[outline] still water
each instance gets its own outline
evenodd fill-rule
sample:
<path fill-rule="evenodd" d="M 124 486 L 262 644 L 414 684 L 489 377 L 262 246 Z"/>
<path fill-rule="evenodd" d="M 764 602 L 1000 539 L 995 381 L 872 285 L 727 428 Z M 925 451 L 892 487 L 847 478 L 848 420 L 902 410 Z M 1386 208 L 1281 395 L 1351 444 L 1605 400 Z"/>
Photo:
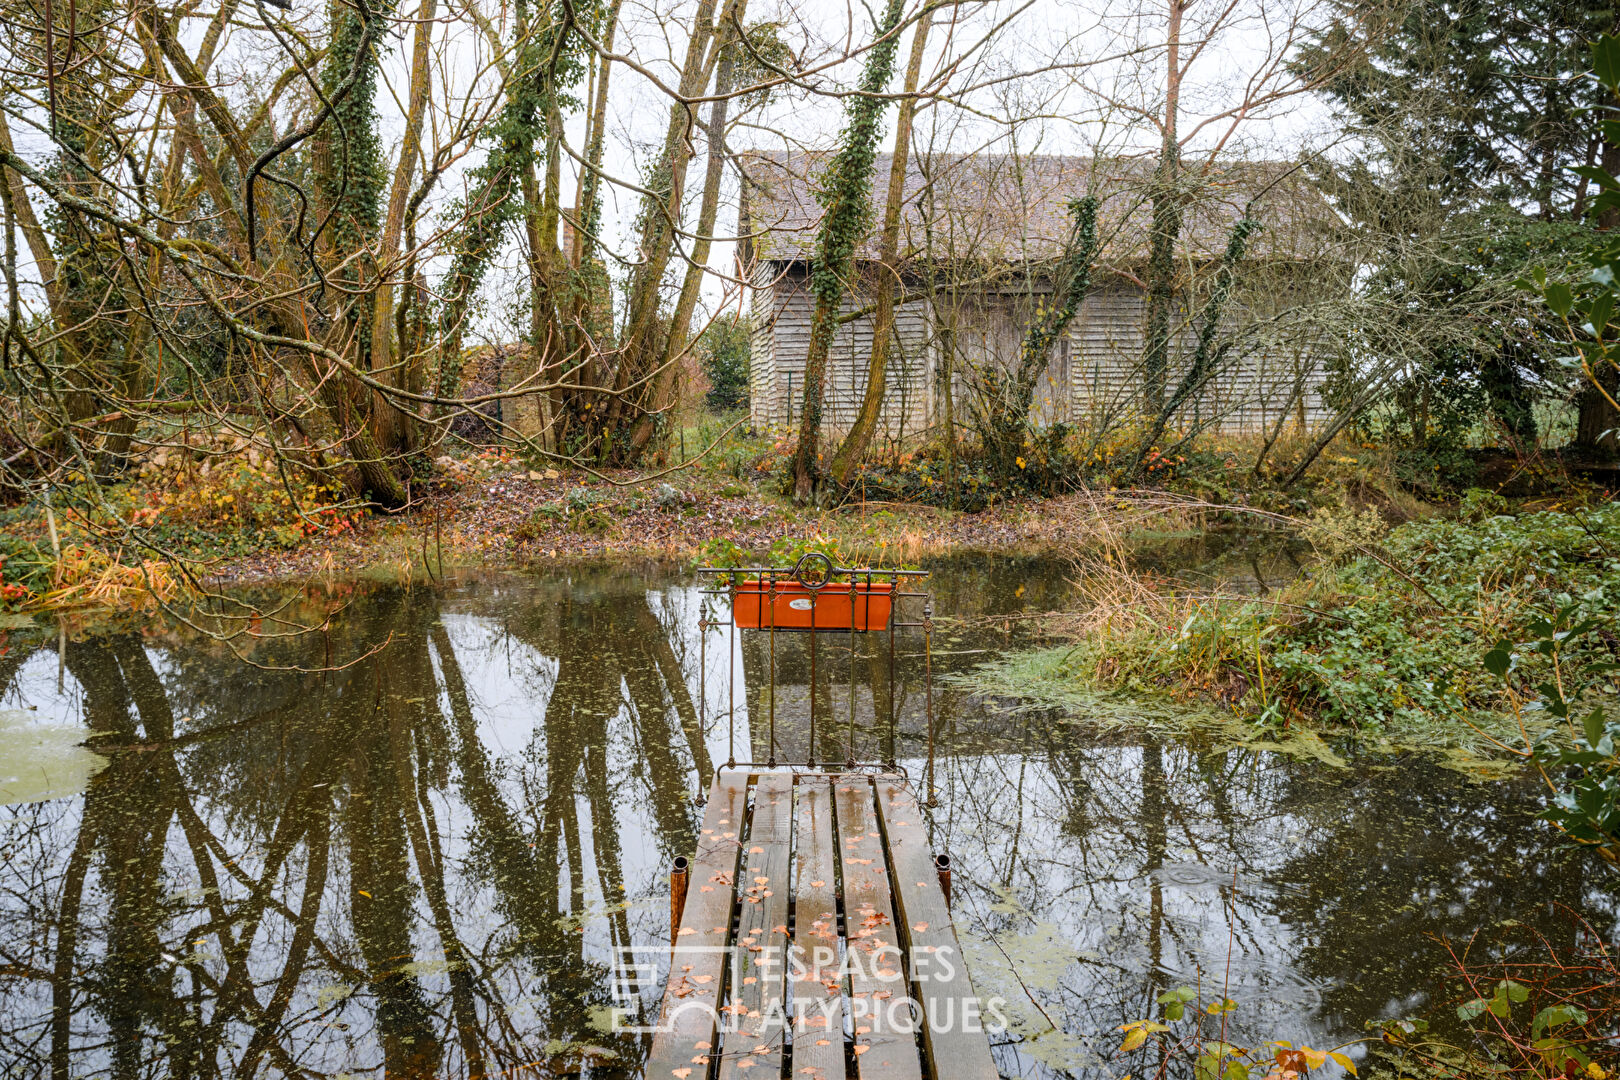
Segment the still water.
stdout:
<path fill-rule="evenodd" d="M 5 688 L 0 789 L 0 808 L 0 1061 L 13 1077 L 637 1075 L 646 1042 L 611 1030 L 606 1018 L 631 993 L 611 975 L 616 949 L 668 942 L 668 864 L 691 849 L 703 785 L 717 764 L 769 754 L 770 714 L 782 757 L 803 755 L 811 693 L 803 638 L 781 641 L 773 683 L 767 643 L 698 629 L 700 597 L 690 577 L 667 568 L 615 566 L 462 578 L 440 588 L 344 587 L 289 595 L 246 656 L 190 631 L 12 635 L 0 663 Z M 818 757 L 895 760 L 921 781 L 931 714 L 937 729 L 932 841 L 955 858 L 955 909 L 980 995 L 1004 997 L 1013 1027 L 995 1041 L 1004 1075 L 1118 1077 L 1140 1064 L 1115 1056 L 1121 1024 L 1155 1015 L 1154 996 L 1184 983 L 1236 1001 L 1228 1041 L 1290 1039 L 1325 1048 L 1361 1037 L 1369 1019 L 1448 1010 L 1446 946 L 1513 921 L 1569 943 L 1581 924 L 1612 941 L 1616 903 L 1595 864 L 1557 847 L 1533 819 L 1536 791 L 1526 783 L 1475 784 L 1415 758 L 1361 758 L 1345 770 L 1267 753 L 1100 732 L 1080 718 L 1013 710 L 938 681 L 1024 641 L 1030 614 L 1063 605 L 1061 565 L 967 557 L 934 566 L 935 640 L 926 662 L 912 637 L 850 651 L 831 639 L 817 658 Z M 283 633 L 330 618 L 323 632 Z"/>

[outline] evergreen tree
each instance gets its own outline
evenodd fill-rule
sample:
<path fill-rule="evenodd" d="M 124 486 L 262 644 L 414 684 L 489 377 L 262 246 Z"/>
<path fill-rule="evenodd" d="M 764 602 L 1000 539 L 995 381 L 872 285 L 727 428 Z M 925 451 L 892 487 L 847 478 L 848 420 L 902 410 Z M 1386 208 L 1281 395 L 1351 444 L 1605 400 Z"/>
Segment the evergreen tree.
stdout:
<path fill-rule="evenodd" d="M 1385 250 L 1367 278 L 1367 287 L 1425 309 L 1426 315 L 1452 304 L 1471 327 L 1436 344 L 1427 360 L 1394 385 L 1389 421 L 1430 462 L 1438 444 L 1451 444 L 1479 419 L 1489 416 L 1512 441 L 1532 445 L 1539 434 L 1530 405 L 1537 392 L 1562 376 L 1549 361 L 1559 351 L 1544 313 L 1515 302 L 1513 283 L 1536 265 L 1559 262 L 1586 243 L 1594 226 L 1587 181 L 1572 169 L 1610 159 L 1612 152 L 1581 118 L 1603 91 L 1585 75 L 1589 42 L 1616 22 L 1613 7 L 1579 0 L 1405 0 L 1345 0 L 1339 17 L 1295 58 L 1299 70 L 1337 71 L 1323 89 L 1364 150 L 1351 161 L 1322 168 L 1318 180 L 1355 228 L 1380 237 Z"/>

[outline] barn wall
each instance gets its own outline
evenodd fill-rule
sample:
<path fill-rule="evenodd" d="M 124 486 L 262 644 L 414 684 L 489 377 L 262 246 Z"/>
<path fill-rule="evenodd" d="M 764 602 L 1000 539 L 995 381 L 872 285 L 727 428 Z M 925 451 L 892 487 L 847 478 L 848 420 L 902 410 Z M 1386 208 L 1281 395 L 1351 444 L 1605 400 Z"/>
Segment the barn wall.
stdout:
<path fill-rule="evenodd" d="M 775 423 L 772 411 L 776 405 L 774 387 L 776 381 L 775 356 L 775 309 L 771 264 L 762 262 L 755 265 L 751 279 L 752 291 L 750 310 L 750 356 L 749 371 L 750 423 L 755 429 L 763 430 Z"/>
<path fill-rule="evenodd" d="M 967 369 L 982 371 L 996 367 L 1009 373 L 1019 362 L 1022 343 L 1036 305 L 1048 303 L 1050 290 L 992 292 L 961 301 L 952 319 L 958 364 L 953 365 L 955 399 L 966 406 L 975 384 Z M 1071 386 L 1072 345 L 1068 339 L 1061 339 L 1053 349 L 1044 372 L 1036 382 L 1031 410 L 1038 426 L 1072 421 L 1073 404 Z"/>
<path fill-rule="evenodd" d="M 1322 356 L 1314 351 L 1299 351 L 1239 334 L 1244 325 L 1264 313 L 1239 304 L 1226 320 L 1225 335 L 1236 335 L 1237 347 L 1202 394 L 1186 404 L 1171 425 L 1209 424 L 1222 432 L 1254 432 L 1276 423 L 1281 408 L 1310 427 L 1329 419 L 1332 413 L 1321 400 Z M 1070 329 L 1073 414 L 1075 421 L 1103 428 L 1140 409 L 1142 378 L 1141 362 L 1147 306 L 1145 292 L 1132 284 L 1118 280 L 1099 285 L 1087 298 Z M 1190 363 L 1198 338 L 1181 304 L 1173 314 L 1171 354 L 1166 393 L 1172 394 Z M 1295 385 L 1304 389 L 1303 400 L 1295 402 Z"/>
<path fill-rule="evenodd" d="M 1067 422 L 1106 430 L 1130 418 L 1141 409 L 1141 358 L 1147 299 L 1139 286 L 1119 278 L 1097 282 L 1057 347 L 1035 391 L 1035 409 L 1039 423 Z M 1280 408 L 1311 427 L 1332 416 L 1321 400 L 1321 354 L 1239 338 L 1247 344 L 1229 356 L 1217 378 L 1174 419 L 1171 426 L 1198 424 L 1229 432 L 1255 432 L 1277 423 Z M 760 430 L 798 423 L 813 301 L 801 270 L 783 273 L 781 264 L 762 263 L 755 272 L 750 380 L 753 424 Z M 921 433 L 933 422 L 938 406 L 937 359 L 927 302 L 917 300 L 896 310 L 897 347 L 891 356 L 882 430 L 891 439 Z M 965 420 L 971 384 L 962 365 L 1015 364 L 1032 303 L 1029 293 L 998 292 L 961 302 L 957 311 L 939 317 L 955 324 L 957 413 Z M 833 431 L 848 429 L 858 409 L 872 343 L 872 318 L 864 316 L 839 325 L 831 351 L 824 401 L 824 426 Z M 1166 394 L 1173 393 L 1196 347 L 1196 334 L 1182 306 L 1175 315 Z M 1265 296 L 1236 303 L 1227 334 L 1287 301 L 1281 285 Z M 870 305 L 868 297 L 846 295 L 840 310 L 846 314 Z M 1303 401 L 1295 403 L 1294 386 L 1304 387 Z"/>
<path fill-rule="evenodd" d="M 756 376 L 751 366 L 752 421 L 757 428 L 781 427 L 799 423 L 813 304 L 806 277 L 797 270 L 784 274 L 780 264 L 763 264 L 756 273 L 752 365 L 769 353 L 768 369 Z M 929 424 L 931 400 L 928 390 L 932 368 L 927 304 L 917 301 L 900 305 L 895 312 L 895 343 L 887 367 L 888 384 L 879 432 L 893 439 L 920 432 Z M 838 325 L 830 351 L 823 400 L 823 426 L 830 431 L 844 431 L 854 422 L 864 391 L 873 339 L 872 317 L 866 314 Z M 870 297 L 846 294 L 839 309 L 845 315 L 868 308 Z"/>

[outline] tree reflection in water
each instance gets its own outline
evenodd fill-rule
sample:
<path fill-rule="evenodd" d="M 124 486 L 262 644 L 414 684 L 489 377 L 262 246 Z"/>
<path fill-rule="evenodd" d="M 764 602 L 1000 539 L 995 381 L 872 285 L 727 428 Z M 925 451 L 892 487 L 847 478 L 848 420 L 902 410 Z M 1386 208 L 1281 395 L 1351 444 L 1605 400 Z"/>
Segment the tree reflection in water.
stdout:
<path fill-rule="evenodd" d="M 185 636 L 122 634 L 16 648 L 0 660 L 8 704 L 88 726 L 109 764 L 79 797 L 0 808 L 0 1054 L 14 1076 L 506 1075 L 529 1071 L 637 1075 L 645 1044 L 605 1029 L 615 947 L 667 941 L 666 867 L 693 842 L 697 788 L 726 754 L 724 640 L 710 639 L 704 702 L 698 702 L 697 594 L 665 580 L 605 567 L 540 578 L 486 577 L 435 590 L 370 589 L 347 597 L 328 634 L 266 641 L 253 656 L 261 664 L 312 669 L 389 646 L 342 671 L 265 671 Z M 1425 934 L 1455 935 L 1509 916 L 1567 933 L 1548 905 L 1562 901 L 1612 927 L 1611 901 L 1531 823 L 1525 789 L 1468 785 L 1418 765 L 1336 772 L 1255 753 L 1215 753 L 1183 743 L 1109 739 L 1046 716 L 1006 715 L 958 691 L 934 696 L 947 741 L 934 836 L 956 858 L 958 900 L 982 993 L 1006 996 L 1016 1023 L 997 1051 L 1007 1074 L 1111 1075 L 1141 1066 L 1112 1060 L 1116 1025 L 1154 1014 L 1153 996 L 1184 981 L 1225 982 L 1240 1005 L 1237 1036 L 1331 1041 L 1432 983 L 1441 956 Z M 976 563 L 937 580 L 940 610 L 993 615 L 1058 599 L 1061 568 Z M 947 629 L 935 668 L 970 665 L 1005 639 L 996 630 Z M 902 684 L 900 754 L 918 766 L 917 686 Z M 874 735 L 882 682 L 862 665 L 863 728 Z M 756 669 L 737 704 L 758 703 Z"/>
<path fill-rule="evenodd" d="M 388 639 L 384 651 L 340 672 L 263 672 L 189 641 L 120 635 L 67 644 L 68 700 L 54 701 L 54 648 L 24 660 L 12 696 L 81 716 L 110 763 L 80 799 L 5 808 L 0 1051 L 15 1074 L 60 1078 L 103 1072 L 122 1077 L 337 1073 L 376 1070 L 399 1076 L 476 1075 L 580 1059 L 633 1072 L 641 1046 L 594 1023 L 610 1003 L 607 969 L 615 945 L 658 940 L 662 907 L 658 870 L 691 842 L 695 776 L 713 767 L 676 644 L 691 598 L 606 574 L 527 585 L 492 617 L 477 615 L 483 590 L 384 590 L 357 598 L 333 624 L 331 638 L 288 638 L 254 656 L 261 663 L 315 667 Z M 626 836 L 636 865 L 626 879 Z"/>

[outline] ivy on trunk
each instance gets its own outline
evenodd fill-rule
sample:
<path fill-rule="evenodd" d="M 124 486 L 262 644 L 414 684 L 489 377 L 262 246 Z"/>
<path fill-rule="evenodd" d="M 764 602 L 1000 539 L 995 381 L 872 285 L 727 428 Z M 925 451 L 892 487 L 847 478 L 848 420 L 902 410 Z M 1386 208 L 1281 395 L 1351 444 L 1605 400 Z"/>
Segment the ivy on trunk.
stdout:
<path fill-rule="evenodd" d="M 846 122 L 838 148 L 826 171 L 820 196 L 825 212 L 811 263 L 810 291 L 814 299 L 809 346 L 805 362 L 801 422 L 793 468 L 794 495 L 800 502 L 811 500 L 821 480 L 819 452 L 826 365 L 856 247 L 865 239 L 872 217 L 870 200 L 880 122 L 888 101 L 883 95 L 893 73 L 903 0 L 890 0 L 875 30 L 875 40 L 856 91 L 846 103 Z"/>

